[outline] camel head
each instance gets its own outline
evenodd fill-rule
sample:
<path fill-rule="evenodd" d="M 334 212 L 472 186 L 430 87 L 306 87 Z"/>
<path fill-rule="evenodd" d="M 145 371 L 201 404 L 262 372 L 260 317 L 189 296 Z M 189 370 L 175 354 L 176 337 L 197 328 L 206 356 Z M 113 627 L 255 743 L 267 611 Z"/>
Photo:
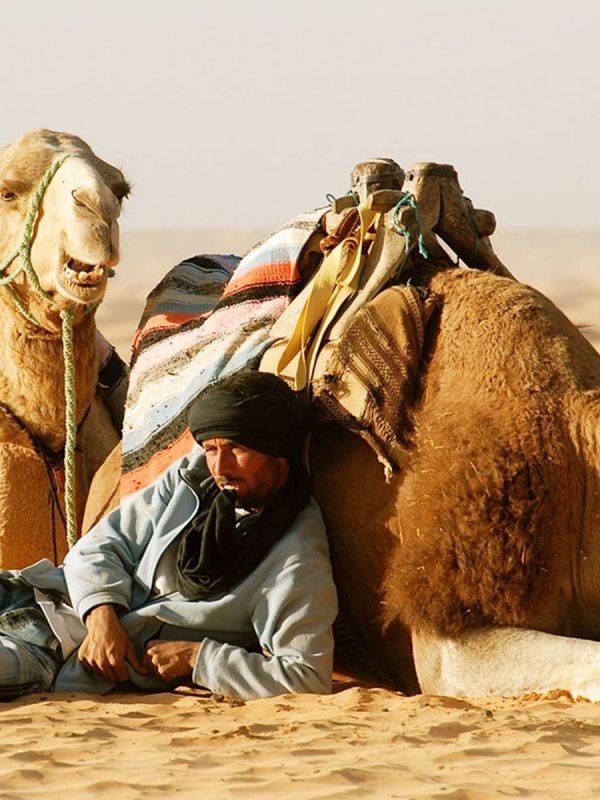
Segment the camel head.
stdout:
<path fill-rule="evenodd" d="M 41 287 L 50 297 L 55 310 L 74 304 L 83 307 L 99 303 L 104 296 L 109 270 L 119 261 L 119 239 L 118 220 L 123 199 L 128 196 L 130 188 L 121 171 L 98 158 L 82 140 L 73 135 L 41 129 L 28 134 L 0 151 L 0 263 L 10 258 L 22 244 L 26 222 L 33 198 L 48 170 L 59 160 L 64 159 L 43 194 L 32 230 L 31 263 Z M 32 302 L 30 279 L 23 271 L 14 282 L 13 286 L 25 306 Z M 21 259 L 20 255 L 4 269 L 3 277 L 17 271 Z"/>

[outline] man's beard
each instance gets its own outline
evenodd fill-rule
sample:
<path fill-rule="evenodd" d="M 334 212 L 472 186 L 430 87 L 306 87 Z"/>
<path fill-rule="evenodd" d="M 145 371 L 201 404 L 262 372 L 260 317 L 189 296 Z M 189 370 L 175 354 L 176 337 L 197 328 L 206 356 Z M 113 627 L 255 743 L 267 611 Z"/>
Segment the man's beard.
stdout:
<path fill-rule="evenodd" d="M 247 510 L 257 510 L 263 506 L 272 493 L 266 486 L 259 482 L 258 486 L 253 489 L 248 488 L 245 481 L 240 477 L 226 476 L 217 476 L 215 480 L 221 491 L 226 490 L 234 492 L 236 496 L 235 506 Z"/>

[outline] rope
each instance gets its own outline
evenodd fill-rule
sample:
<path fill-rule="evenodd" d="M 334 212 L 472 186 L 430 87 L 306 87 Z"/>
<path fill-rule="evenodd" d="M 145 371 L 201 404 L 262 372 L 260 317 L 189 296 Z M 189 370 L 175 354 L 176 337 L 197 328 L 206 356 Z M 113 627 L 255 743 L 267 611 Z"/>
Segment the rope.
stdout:
<path fill-rule="evenodd" d="M 327 193 L 325 196 L 327 203 L 331 205 L 332 204 L 334 203 L 336 199 L 338 199 L 335 195 L 331 193 Z M 355 192 L 352 190 L 348 190 L 344 196 L 355 196 Z"/>
<path fill-rule="evenodd" d="M 406 248 L 407 254 L 410 249 L 410 241 L 411 237 L 410 233 L 406 227 L 400 223 L 398 218 L 401 208 L 408 206 L 413 209 L 419 231 L 418 240 L 418 248 L 421 255 L 426 259 L 430 257 L 424 245 L 424 239 L 418 206 L 415 197 L 407 191 L 393 209 L 392 219 L 392 223 L 396 231 L 406 238 L 407 243 Z"/>
<path fill-rule="evenodd" d="M 62 323 L 65 405 L 65 430 L 66 434 L 64 454 L 65 476 L 65 504 L 67 543 L 70 549 L 77 540 L 77 527 L 75 497 L 75 451 L 77 431 L 76 424 L 76 410 L 73 339 L 73 322 L 76 312 L 73 306 L 59 311 Z M 0 285 L 6 288 L 13 300 L 18 311 L 30 322 L 37 327 L 44 328 L 25 306 L 15 289 L 10 285 L 24 270 L 34 292 L 49 303 L 53 302 L 52 296 L 43 289 L 31 262 L 31 252 L 40 205 L 48 186 L 60 167 L 71 155 L 67 154 L 53 163 L 43 176 L 31 200 L 20 245 L 11 256 L 6 259 L 0 267 Z M 21 260 L 19 267 L 8 276 L 2 275 L 19 255 Z"/>
<path fill-rule="evenodd" d="M 9 285 L 5 285 L 5 288 L 13 300 L 14 304 L 23 317 L 26 319 L 36 327 L 42 327 L 34 316 L 30 313 L 13 287 Z"/>
<path fill-rule="evenodd" d="M 0 278 L 0 285 L 6 285 L 12 283 L 21 272 L 26 272 L 36 293 L 51 303 L 52 299 L 50 294 L 43 290 L 31 262 L 31 248 L 34 236 L 34 229 L 38 214 L 41 201 L 48 186 L 58 170 L 70 155 L 66 155 L 53 163 L 42 178 L 31 200 L 23 231 L 21 243 L 11 256 L 6 259 L 0 267 L 0 275 L 4 273 L 17 256 L 21 255 L 21 265 L 10 275 Z"/>
<path fill-rule="evenodd" d="M 66 435 L 64 455 L 65 473 L 65 506 L 67 530 L 67 542 L 69 549 L 77 542 L 77 526 L 75 500 L 75 449 L 77 432 L 73 340 L 73 321 L 76 311 L 72 308 L 61 310 L 63 347 L 65 410 L 65 423 Z"/>

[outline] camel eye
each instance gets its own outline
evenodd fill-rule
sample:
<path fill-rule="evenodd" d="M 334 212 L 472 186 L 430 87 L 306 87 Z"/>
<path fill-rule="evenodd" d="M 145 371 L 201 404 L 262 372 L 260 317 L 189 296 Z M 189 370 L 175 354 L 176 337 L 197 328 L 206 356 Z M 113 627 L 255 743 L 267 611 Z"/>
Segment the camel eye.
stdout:
<path fill-rule="evenodd" d="M 8 189 L 0 189 L 0 197 L 3 201 L 8 202 L 13 202 L 16 198 L 16 194 Z"/>

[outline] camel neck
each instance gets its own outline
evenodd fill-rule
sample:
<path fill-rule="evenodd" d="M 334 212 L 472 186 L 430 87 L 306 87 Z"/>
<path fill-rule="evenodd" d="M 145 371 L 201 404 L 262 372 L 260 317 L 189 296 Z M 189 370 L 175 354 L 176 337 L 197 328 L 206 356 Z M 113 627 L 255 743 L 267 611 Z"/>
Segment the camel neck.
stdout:
<path fill-rule="evenodd" d="M 10 408 L 32 434 L 43 440 L 48 447 L 55 451 L 61 450 L 65 442 L 65 403 L 63 349 L 59 314 L 57 331 L 35 327 L 5 302 L 0 301 L 0 322 L 11 345 L 5 352 L 0 368 L 0 397 L 11 398 Z M 94 314 L 90 313 L 76 320 L 73 329 L 73 343 L 75 370 L 76 423 L 80 424 L 92 401 L 97 381 L 98 358 Z M 49 370 L 47 364 L 52 364 L 53 368 Z"/>

